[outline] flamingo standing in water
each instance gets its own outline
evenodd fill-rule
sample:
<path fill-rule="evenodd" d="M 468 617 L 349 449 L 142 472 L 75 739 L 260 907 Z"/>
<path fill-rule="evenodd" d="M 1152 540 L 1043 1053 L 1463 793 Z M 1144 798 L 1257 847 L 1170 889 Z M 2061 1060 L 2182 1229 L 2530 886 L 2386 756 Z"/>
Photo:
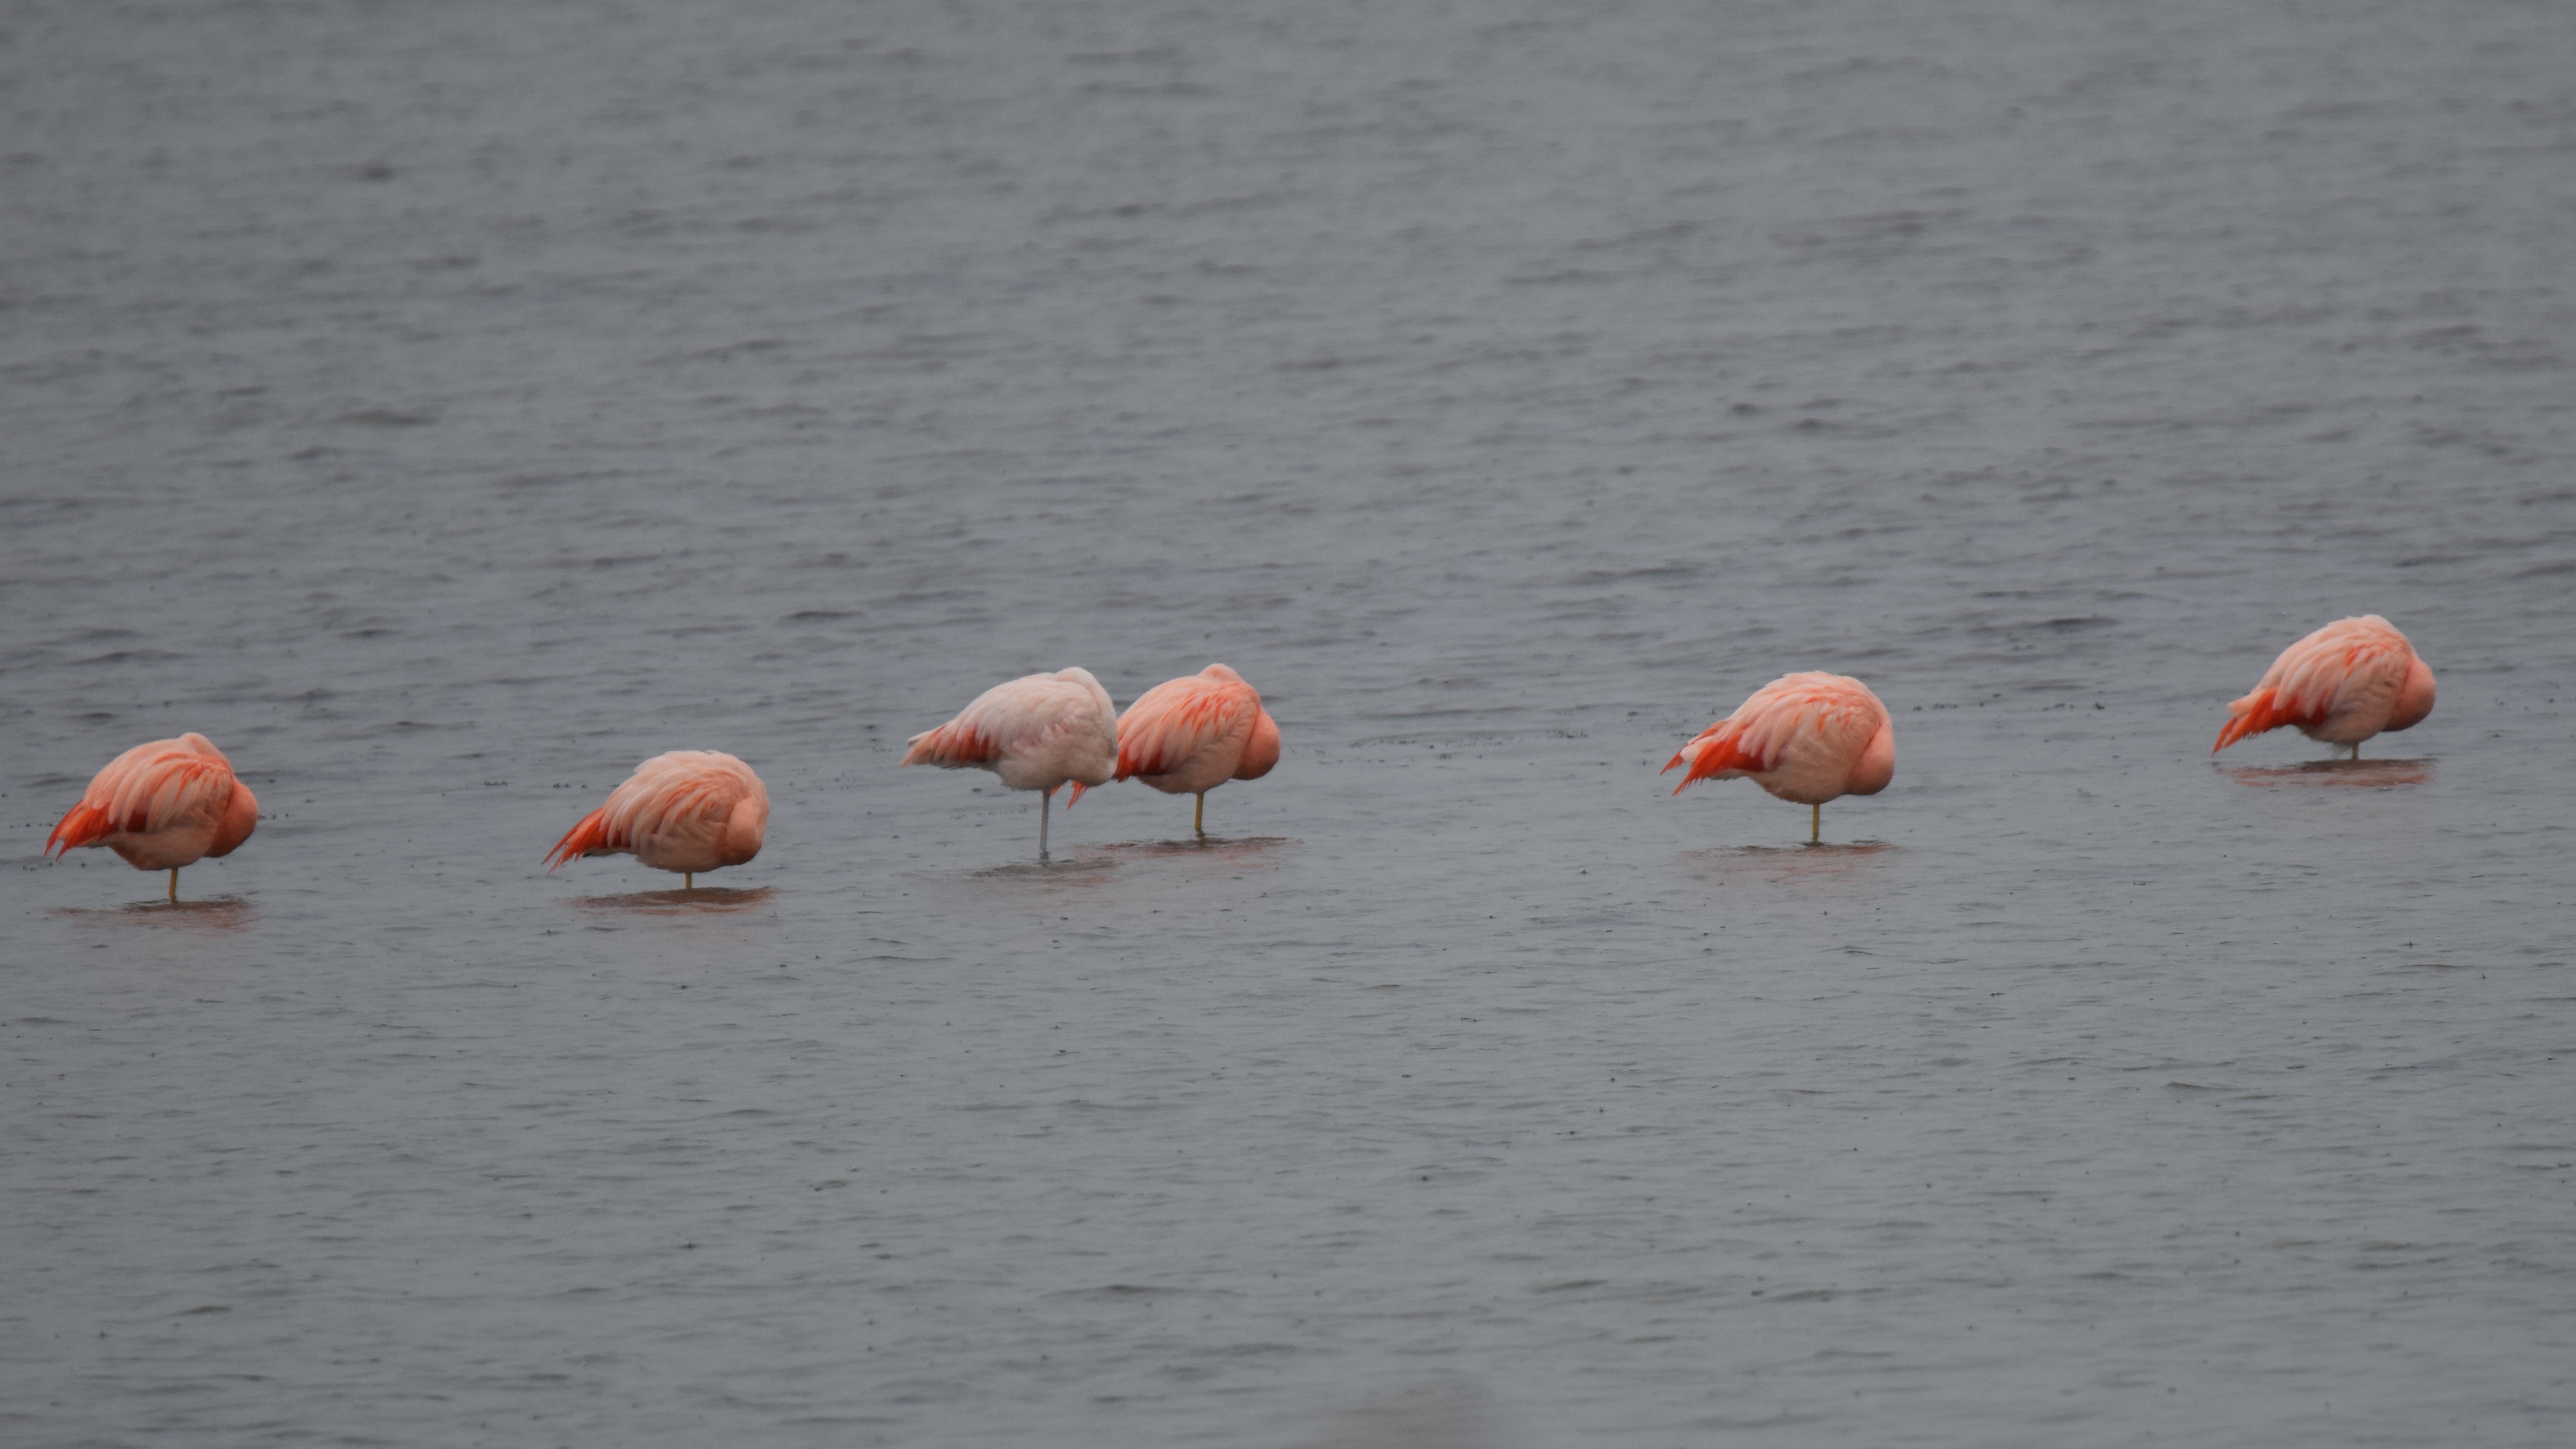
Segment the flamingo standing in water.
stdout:
<path fill-rule="evenodd" d="M 1681 747 L 1664 771 L 1687 764 L 1690 768 L 1674 793 L 1703 778 L 1750 778 L 1772 796 L 1811 805 L 1811 845 L 1820 839 L 1821 803 L 1846 795 L 1875 795 L 1891 781 L 1895 764 L 1891 718 L 1871 689 L 1856 679 L 1820 672 L 1790 673 L 1759 689 L 1732 713 Z"/>
<path fill-rule="evenodd" d="M 632 854 L 649 867 L 684 874 L 684 889 L 694 889 L 694 874 L 747 863 L 758 855 L 764 841 L 770 803 L 762 781 L 742 759 L 717 751 L 671 751 L 646 760 L 597 808 L 582 819 L 547 854 L 549 872 L 576 856 Z"/>
<path fill-rule="evenodd" d="M 2435 677 L 2402 633 L 2379 615 L 2344 618 L 2322 627 L 2283 650 L 2251 692 L 2229 704 L 2230 717 L 2213 746 L 2212 754 L 2250 736 L 2290 725 L 2312 739 L 2349 747 L 2357 761 L 2361 742 L 2381 732 L 2408 729 L 2426 717 L 2435 706 Z"/>
<path fill-rule="evenodd" d="M 48 837 L 45 849 L 60 854 L 79 847 L 106 847 L 139 870 L 169 870 L 168 899 L 175 903 L 179 869 L 202 858 L 226 856 L 254 832 L 258 806 L 252 791 L 236 777 L 227 758 L 205 736 L 190 731 L 177 739 L 151 741 L 124 752 L 94 776 L 80 802 L 67 812 Z"/>
<path fill-rule="evenodd" d="M 1281 748 L 1278 725 L 1262 706 L 1258 692 L 1230 667 L 1216 662 L 1194 676 L 1167 681 L 1138 698 L 1118 721 L 1116 779 L 1136 778 L 1162 792 L 1195 794 L 1194 831 L 1203 838 L 1205 793 L 1229 779 L 1257 780 L 1277 764 Z"/>
<path fill-rule="evenodd" d="M 945 768 L 980 767 L 994 772 L 1008 789 L 1041 791 L 1039 860 L 1048 860 L 1048 812 L 1054 790 L 1070 782 L 1069 809 L 1086 788 L 1109 783 L 1118 760 L 1117 716 L 1111 697 L 1090 672 L 1077 666 L 1049 674 L 1032 674 L 988 688 L 951 721 L 911 738 L 901 765 L 930 764 Z"/>

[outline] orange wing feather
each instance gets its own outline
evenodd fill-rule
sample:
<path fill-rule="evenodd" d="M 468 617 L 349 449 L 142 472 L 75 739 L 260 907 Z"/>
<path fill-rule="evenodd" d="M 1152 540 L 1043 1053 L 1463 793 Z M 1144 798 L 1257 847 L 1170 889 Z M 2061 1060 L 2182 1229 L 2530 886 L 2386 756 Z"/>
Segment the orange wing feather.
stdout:
<path fill-rule="evenodd" d="M 60 851 L 92 845 L 115 831 L 107 811 L 84 800 L 70 809 L 48 836 L 45 850 L 52 853 L 59 843 Z"/>
<path fill-rule="evenodd" d="M 556 844 L 545 859 L 550 871 L 565 862 L 594 850 L 611 847 L 607 825 L 607 809 L 604 805 L 584 817 Z"/>
<path fill-rule="evenodd" d="M 949 765 L 983 764 L 997 758 L 1001 752 L 998 743 L 961 718 L 943 725 L 918 738 L 909 748 L 901 764 L 908 765 L 918 763 Z"/>
<path fill-rule="evenodd" d="M 1760 771 L 1769 768 L 1770 762 L 1741 748 L 1739 735 L 1731 734 L 1713 738 L 1729 721 L 1713 728 L 1691 743 L 1700 745 L 1696 759 L 1691 759 L 1688 745 L 1664 767 L 1663 774 L 1687 762 L 1691 766 L 1675 789 L 1676 795 L 1691 783 L 1714 776 L 1726 770 Z"/>
<path fill-rule="evenodd" d="M 2213 748 L 2214 753 L 2248 737 L 2286 726 L 2312 727 L 2323 723 L 2329 711 L 2324 708 L 2301 711 L 2283 701 L 2275 690 L 2260 689 L 2243 701 L 2245 712 L 2233 715 L 2223 728 Z"/>

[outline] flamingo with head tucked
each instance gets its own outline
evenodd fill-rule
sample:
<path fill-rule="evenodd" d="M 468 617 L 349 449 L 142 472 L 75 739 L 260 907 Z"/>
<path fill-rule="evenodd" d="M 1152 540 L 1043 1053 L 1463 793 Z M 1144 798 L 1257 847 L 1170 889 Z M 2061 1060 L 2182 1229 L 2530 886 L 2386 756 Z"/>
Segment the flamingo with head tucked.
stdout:
<path fill-rule="evenodd" d="M 644 761 L 600 806 L 577 823 L 546 856 L 549 872 L 576 856 L 632 854 L 649 867 L 684 874 L 684 889 L 694 889 L 694 874 L 747 863 L 757 856 L 764 842 L 770 803 L 762 781 L 743 760 L 719 751 L 671 751 Z"/>
<path fill-rule="evenodd" d="M 1203 838 L 1205 793 L 1230 779 L 1253 780 L 1272 770 L 1282 752 L 1278 725 L 1263 707 L 1259 693 L 1230 667 L 1217 662 L 1195 675 L 1162 683 L 1138 698 L 1118 721 L 1117 779 L 1136 778 L 1162 792 L 1195 794 L 1194 831 Z"/>
<path fill-rule="evenodd" d="M 178 738 L 148 742 L 124 752 L 94 776 L 81 799 L 50 832 L 45 849 L 60 854 L 72 848 L 105 846 L 138 870 L 169 870 L 168 900 L 175 902 L 179 869 L 202 858 L 226 856 L 254 832 L 258 807 L 252 791 L 236 777 L 227 758 L 205 736 L 190 731 Z"/>
<path fill-rule="evenodd" d="M 991 687 L 944 725 L 911 738 L 901 765 L 930 764 L 945 768 L 982 768 L 992 771 L 1008 789 L 1040 791 L 1040 861 L 1048 860 L 1048 813 L 1054 791 L 1070 782 L 1069 809 L 1086 788 L 1110 782 L 1118 757 L 1118 722 L 1112 698 L 1089 671 L 1076 666 L 1050 674 L 1032 674 Z"/>
<path fill-rule="evenodd" d="M 1876 695 L 1857 679 L 1820 672 L 1790 673 L 1759 689 L 1731 714 L 1685 744 L 1664 769 L 1690 766 L 1674 793 L 1703 778 L 1749 778 L 1774 797 L 1811 805 L 1811 845 L 1820 839 L 1822 803 L 1842 796 L 1878 794 L 1892 779 L 1895 761 L 1891 716 Z"/>
<path fill-rule="evenodd" d="M 2357 761 L 2361 742 L 2384 731 L 2406 730 L 2427 717 L 2435 705 L 2435 677 L 2402 633 L 2381 616 L 2369 615 L 2342 619 L 2318 629 L 2282 651 L 2252 691 L 2229 704 L 2230 718 L 2214 744 L 2212 754 L 2252 735 L 2287 726 L 2296 728 L 2312 739 L 2348 747 Z"/>

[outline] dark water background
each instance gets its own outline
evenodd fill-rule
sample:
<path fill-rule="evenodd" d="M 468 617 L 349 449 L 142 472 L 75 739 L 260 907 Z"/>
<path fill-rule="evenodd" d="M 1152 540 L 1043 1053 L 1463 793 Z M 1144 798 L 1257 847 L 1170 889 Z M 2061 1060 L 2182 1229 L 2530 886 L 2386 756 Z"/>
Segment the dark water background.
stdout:
<path fill-rule="evenodd" d="M 2556 1444 L 2576 1411 L 2576 610 L 2576 11 L 2557 3 L 1034 4 L 14 4 L 0 11 L 0 729 L 0 1438 L 14 1444 L 1617 1445 Z M 1083 663 L 1125 701 L 1216 658 L 1262 687 L 1288 744 L 1273 776 L 1210 797 L 1211 845 L 1185 845 L 1188 803 L 1117 786 L 1056 821 L 1061 867 L 1035 873 L 1030 799 L 894 764 L 898 745 L 1001 677 Z M 1654 771 L 1688 733 L 1793 668 L 1862 674 L 1898 712 L 1895 785 L 1825 812 L 1832 850 L 1800 850 L 1806 813 L 1733 783 L 1670 799 Z M 270 814 L 239 854 L 185 873 L 186 909 L 101 852 L 40 866 L 42 834 L 114 752 L 193 727 L 231 752 Z M 2373 610 L 2405 627 L 2441 675 L 2437 713 L 2340 771 L 2292 735 L 2206 757 L 2227 701 L 2316 623 Z M 767 853 L 691 903 L 632 861 L 537 862 L 640 757 L 679 746 L 744 755 L 777 801 Z"/>

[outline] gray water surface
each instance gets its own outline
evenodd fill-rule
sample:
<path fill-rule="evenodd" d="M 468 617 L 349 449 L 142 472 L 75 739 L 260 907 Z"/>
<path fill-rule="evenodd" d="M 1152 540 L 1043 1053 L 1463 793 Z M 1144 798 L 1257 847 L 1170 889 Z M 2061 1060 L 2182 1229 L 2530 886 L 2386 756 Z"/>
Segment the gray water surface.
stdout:
<path fill-rule="evenodd" d="M 2576 12 L 2555 3 L 1148 4 L 20 4 L 0 15 L 0 726 L 0 1440 L 33 1445 L 2422 1445 L 2563 1443 L 2576 1401 L 2576 619 Z M 1217 790 L 1198 844 L 1183 800 L 1112 786 L 1054 821 L 1057 863 L 1034 869 L 1034 805 L 977 775 L 895 770 L 900 745 L 1003 677 L 1082 663 L 1119 699 L 1216 659 L 1262 688 L 1288 749 L 1270 778 Z M 1864 676 L 1897 712 L 1896 782 L 1823 818 L 1731 782 L 1668 797 L 1671 750 L 1766 680 L 1811 667 Z M 40 865 L 43 834 L 116 751 L 191 728 L 227 749 L 268 813 L 238 854 L 184 872 L 182 908 L 101 851 Z M 2229 700 L 2304 631 L 2359 611 L 2396 620 L 2440 673 L 2438 711 L 2344 766 L 2289 733 L 2207 756 Z M 675 747 L 743 755 L 776 800 L 767 851 L 688 896 L 630 860 L 539 860 L 643 756 Z"/>

